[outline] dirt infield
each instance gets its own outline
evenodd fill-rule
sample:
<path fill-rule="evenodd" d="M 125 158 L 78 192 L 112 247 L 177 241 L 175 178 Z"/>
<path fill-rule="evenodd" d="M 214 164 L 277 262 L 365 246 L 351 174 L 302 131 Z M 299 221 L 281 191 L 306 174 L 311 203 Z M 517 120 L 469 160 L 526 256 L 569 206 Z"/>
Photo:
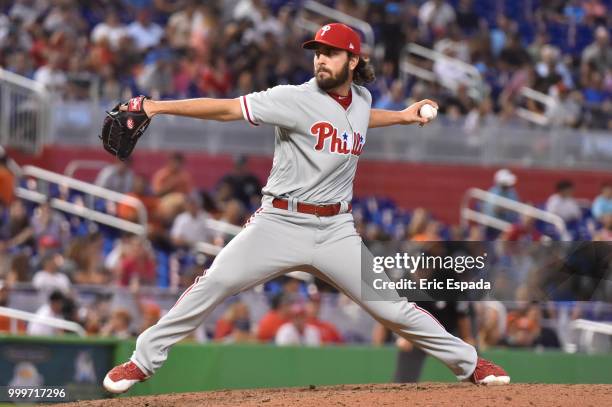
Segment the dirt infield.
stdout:
<path fill-rule="evenodd" d="M 568 385 L 546 384 L 514 384 L 507 386 L 487 387 L 464 384 L 419 383 L 413 384 L 351 385 L 299 388 L 238 390 L 224 390 L 220 391 L 124 398 L 79 402 L 79 406 L 95 407 L 108 406 L 126 407 L 187 406 L 202 406 L 285 407 L 289 406 L 310 407 L 342 406 L 359 407 L 388 406 L 492 407 L 509 406 L 572 406 L 595 407 L 612 406 L 612 385 Z M 77 402 L 63 405 L 76 406 Z"/>

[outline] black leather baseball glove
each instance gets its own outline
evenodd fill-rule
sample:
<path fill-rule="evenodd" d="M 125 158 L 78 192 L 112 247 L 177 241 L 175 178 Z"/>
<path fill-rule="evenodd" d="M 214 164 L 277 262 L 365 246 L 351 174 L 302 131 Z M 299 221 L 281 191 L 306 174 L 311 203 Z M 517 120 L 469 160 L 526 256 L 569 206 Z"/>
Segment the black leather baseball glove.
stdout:
<path fill-rule="evenodd" d="M 104 120 L 102 131 L 99 137 L 102 140 L 104 148 L 110 153 L 123 161 L 129 157 L 133 150 L 138 140 L 143 134 L 152 120 L 146 114 L 143 108 L 144 100 L 151 98 L 141 95 L 131 99 L 126 103 L 117 104 L 112 110 L 106 112 L 107 115 Z M 122 105 L 127 110 L 121 110 Z"/>

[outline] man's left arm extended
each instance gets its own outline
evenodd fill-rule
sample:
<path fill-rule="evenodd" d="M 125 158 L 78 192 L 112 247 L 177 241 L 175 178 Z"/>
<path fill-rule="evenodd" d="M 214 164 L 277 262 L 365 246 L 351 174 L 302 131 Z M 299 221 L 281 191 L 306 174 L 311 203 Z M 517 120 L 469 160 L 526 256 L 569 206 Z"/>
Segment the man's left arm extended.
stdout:
<path fill-rule="evenodd" d="M 399 111 L 395 111 L 379 109 L 371 109 L 369 123 L 369 128 L 385 127 L 395 125 L 401 125 L 418 124 L 422 126 L 430 122 L 431 119 L 424 118 L 419 115 L 419 111 L 422 106 L 428 103 L 438 109 L 438 104 L 430 99 L 425 99 L 415 103 L 403 110 Z"/>

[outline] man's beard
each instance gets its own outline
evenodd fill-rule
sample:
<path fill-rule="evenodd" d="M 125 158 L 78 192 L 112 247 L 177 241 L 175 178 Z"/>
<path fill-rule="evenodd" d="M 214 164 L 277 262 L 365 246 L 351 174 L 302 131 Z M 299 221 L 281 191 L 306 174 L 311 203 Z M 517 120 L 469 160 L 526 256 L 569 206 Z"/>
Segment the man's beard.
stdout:
<path fill-rule="evenodd" d="M 323 91 L 328 91 L 337 87 L 344 84 L 348 80 L 349 76 L 349 62 L 347 61 L 338 74 L 334 76 L 329 70 L 325 69 L 329 76 L 329 77 L 321 79 L 317 76 L 317 72 L 315 72 L 315 77 L 318 85 Z"/>

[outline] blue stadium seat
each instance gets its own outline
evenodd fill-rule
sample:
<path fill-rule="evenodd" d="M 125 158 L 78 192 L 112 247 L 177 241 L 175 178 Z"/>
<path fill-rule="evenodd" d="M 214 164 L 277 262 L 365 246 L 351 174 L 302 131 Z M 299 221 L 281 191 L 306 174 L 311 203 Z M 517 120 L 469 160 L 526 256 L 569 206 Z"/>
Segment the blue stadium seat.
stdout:
<path fill-rule="evenodd" d="M 169 287 L 170 279 L 170 272 L 169 255 L 167 252 L 160 250 L 155 250 L 155 254 L 157 265 L 157 286 L 166 288 Z"/>

